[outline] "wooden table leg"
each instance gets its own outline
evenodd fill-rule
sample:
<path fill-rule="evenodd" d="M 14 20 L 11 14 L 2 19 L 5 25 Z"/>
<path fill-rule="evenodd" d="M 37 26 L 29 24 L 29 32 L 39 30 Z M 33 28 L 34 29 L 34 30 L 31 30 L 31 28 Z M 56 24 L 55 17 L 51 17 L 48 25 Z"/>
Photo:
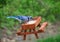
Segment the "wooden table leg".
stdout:
<path fill-rule="evenodd" d="M 22 35 L 24 36 L 23 40 L 26 40 L 26 34 Z M 24 30 L 24 32 L 25 34 L 27 30 Z"/>
<path fill-rule="evenodd" d="M 35 32 L 35 35 L 38 40 L 38 34 L 37 34 L 35 29 L 32 30 Z"/>

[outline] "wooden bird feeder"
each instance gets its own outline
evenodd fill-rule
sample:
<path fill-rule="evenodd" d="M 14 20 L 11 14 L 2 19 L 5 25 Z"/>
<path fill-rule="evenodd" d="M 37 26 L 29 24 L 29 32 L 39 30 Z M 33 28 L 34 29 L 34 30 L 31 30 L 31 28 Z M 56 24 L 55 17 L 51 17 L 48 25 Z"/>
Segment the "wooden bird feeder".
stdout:
<path fill-rule="evenodd" d="M 21 29 L 20 29 L 17 31 L 17 35 L 23 35 L 24 38 L 22 39 L 26 40 L 26 35 L 29 34 L 35 34 L 35 35 L 38 40 L 38 33 L 40 33 L 44 32 L 44 28 L 46 27 L 48 23 L 46 22 L 42 23 L 42 25 L 40 25 L 41 19 L 41 17 L 34 17 L 36 18 L 32 18 L 34 19 L 23 24 L 22 25 Z M 36 27 L 39 27 L 38 31 L 37 29 L 36 31 Z"/>

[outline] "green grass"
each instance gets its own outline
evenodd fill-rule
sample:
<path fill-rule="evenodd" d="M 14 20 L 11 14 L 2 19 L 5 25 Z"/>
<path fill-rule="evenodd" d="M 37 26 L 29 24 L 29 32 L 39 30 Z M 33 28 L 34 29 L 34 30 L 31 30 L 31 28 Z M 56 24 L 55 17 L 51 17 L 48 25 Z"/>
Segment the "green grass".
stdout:
<path fill-rule="evenodd" d="M 60 42 L 60 33 L 59 35 L 52 37 L 51 37 L 44 39 L 38 39 L 37 42 Z"/>

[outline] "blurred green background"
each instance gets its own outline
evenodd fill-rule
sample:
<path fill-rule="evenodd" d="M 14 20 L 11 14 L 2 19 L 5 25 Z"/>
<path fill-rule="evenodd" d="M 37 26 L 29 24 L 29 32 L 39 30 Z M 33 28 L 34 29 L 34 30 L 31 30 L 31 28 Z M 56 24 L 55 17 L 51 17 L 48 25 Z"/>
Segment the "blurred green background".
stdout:
<path fill-rule="evenodd" d="M 5 17 L 9 16 L 13 16 L 24 15 L 28 15 L 33 17 L 36 16 L 41 16 L 42 18 L 43 23 L 44 21 L 55 22 L 60 20 L 60 0 L 0 0 L 0 26 L 1 28 L 8 27 L 8 28 L 11 27 L 12 29 L 14 24 L 18 24 L 18 22 L 16 20 L 12 19 L 8 19 Z"/>

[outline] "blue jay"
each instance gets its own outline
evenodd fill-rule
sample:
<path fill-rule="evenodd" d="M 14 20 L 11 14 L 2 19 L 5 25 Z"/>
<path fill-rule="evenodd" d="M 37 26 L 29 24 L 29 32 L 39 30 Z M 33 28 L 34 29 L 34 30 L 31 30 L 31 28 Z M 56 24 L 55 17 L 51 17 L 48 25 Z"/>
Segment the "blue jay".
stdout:
<path fill-rule="evenodd" d="M 19 21 L 19 22 L 23 21 L 24 22 L 28 22 L 26 21 L 32 20 L 32 16 L 9 16 L 6 18 L 13 18 Z"/>

